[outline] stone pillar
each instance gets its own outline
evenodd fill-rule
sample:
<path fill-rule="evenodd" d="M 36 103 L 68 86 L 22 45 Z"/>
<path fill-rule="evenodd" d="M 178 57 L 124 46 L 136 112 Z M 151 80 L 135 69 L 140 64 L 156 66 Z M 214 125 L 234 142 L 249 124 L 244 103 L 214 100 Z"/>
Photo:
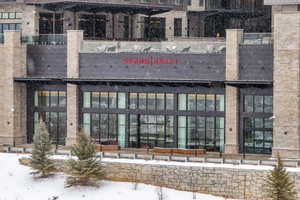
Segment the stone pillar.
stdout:
<path fill-rule="evenodd" d="M 37 7 L 35 6 L 25 5 L 27 6 L 24 6 L 23 16 L 22 31 L 22 36 L 35 36 L 39 34 L 39 13 Z"/>
<path fill-rule="evenodd" d="M 78 86 L 74 84 L 67 84 L 67 134 L 66 145 L 71 145 L 75 143 L 76 141 L 76 137 L 78 133 L 79 125 L 78 126 L 79 121 L 78 102 Z M 68 30 L 67 33 L 67 77 L 70 78 L 78 78 L 79 76 L 79 53 L 83 39 L 83 31 L 79 30 Z"/>
<path fill-rule="evenodd" d="M 225 128 L 225 153 L 230 154 L 239 154 L 239 88 L 231 86 L 226 85 L 225 90 L 225 100 L 226 104 L 225 123 L 226 121 Z M 232 29 L 230 30 L 226 30 L 226 80 L 228 81 L 239 80 L 239 44 L 241 43 L 243 36 L 243 30 L 239 29 Z"/>
<path fill-rule="evenodd" d="M 1 45 L 0 49 L 0 59 L 2 63 L 1 67 L 0 78 L 0 91 L 1 95 L 0 102 L 0 111 L 1 109 L 0 118 L 0 144 L 4 144 L 15 145 L 22 144 L 26 143 L 26 85 L 23 83 L 18 83 L 14 82 L 14 77 L 22 77 L 26 76 L 26 47 L 21 45 L 20 37 L 21 37 L 20 32 L 14 31 L 4 31 L 4 45 Z"/>
<path fill-rule="evenodd" d="M 283 157 L 296 158 L 300 158 L 300 76 L 299 78 L 300 70 L 299 66 L 300 64 L 300 12 L 296 13 L 287 13 L 275 14 L 274 19 L 274 68 L 273 77 L 274 81 L 273 92 L 273 111 L 274 115 L 273 128 L 273 156 L 276 156 L 278 152 Z"/>

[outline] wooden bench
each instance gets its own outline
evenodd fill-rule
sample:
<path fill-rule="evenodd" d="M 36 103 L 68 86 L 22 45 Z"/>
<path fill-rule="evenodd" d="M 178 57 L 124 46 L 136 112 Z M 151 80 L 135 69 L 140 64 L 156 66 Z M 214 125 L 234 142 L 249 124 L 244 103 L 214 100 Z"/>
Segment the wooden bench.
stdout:
<path fill-rule="evenodd" d="M 181 154 L 192 155 L 196 155 L 205 154 L 206 152 L 206 150 L 204 149 L 182 149 L 178 148 L 180 149 L 174 148 L 160 148 L 156 147 L 151 151 L 154 153 L 166 153 L 173 154 L 171 153 Z"/>
<path fill-rule="evenodd" d="M 117 145 L 96 145 L 96 149 L 102 151 L 116 151 L 120 150 L 120 147 Z"/>

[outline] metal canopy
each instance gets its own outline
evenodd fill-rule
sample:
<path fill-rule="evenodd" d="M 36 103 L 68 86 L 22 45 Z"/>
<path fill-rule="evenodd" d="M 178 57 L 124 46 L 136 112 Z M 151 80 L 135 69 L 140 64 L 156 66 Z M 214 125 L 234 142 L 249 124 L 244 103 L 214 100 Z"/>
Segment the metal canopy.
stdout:
<path fill-rule="evenodd" d="M 102 12 L 119 13 L 142 14 L 149 15 L 153 15 L 162 13 L 167 12 L 173 9 L 173 6 L 169 5 L 155 5 L 143 4 L 115 3 L 103 2 L 95 0 L 90 0 L 86 1 L 80 0 L 79 1 L 73 0 L 45 0 L 47 1 L 39 0 L 26 0 L 26 4 L 38 5 L 46 9 L 55 11 L 62 10 L 68 10 L 76 12 L 80 11 L 93 12 Z"/>
<path fill-rule="evenodd" d="M 225 81 L 226 86 L 227 85 L 240 87 L 247 86 L 262 86 L 264 87 L 273 86 L 273 81 L 263 80 L 237 80 L 235 81 Z"/>

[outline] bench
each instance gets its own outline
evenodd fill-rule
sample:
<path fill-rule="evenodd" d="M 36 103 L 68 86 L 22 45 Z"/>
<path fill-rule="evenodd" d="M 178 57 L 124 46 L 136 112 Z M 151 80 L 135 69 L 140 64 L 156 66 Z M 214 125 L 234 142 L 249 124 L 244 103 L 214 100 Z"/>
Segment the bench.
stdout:
<path fill-rule="evenodd" d="M 160 148 L 156 147 L 151 151 L 154 153 L 165 153 L 174 154 L 172 153 L 179 154 L 192 155 L 196 155 L 205 154 L 206 152 L 206 150 L 204 149 L 184 149 L 168 148 Z"/>
<path fill-rule="evenodd" d="M 116 151 L 120 150 L 120 147 L 117 145 L 96 145 L 96 149 L 102 151 Z"/>

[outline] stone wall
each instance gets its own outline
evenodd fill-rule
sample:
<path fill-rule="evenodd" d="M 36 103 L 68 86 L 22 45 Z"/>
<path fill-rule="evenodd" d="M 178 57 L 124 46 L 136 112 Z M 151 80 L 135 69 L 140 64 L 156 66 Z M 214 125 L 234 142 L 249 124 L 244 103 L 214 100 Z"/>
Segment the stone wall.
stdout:
<path fill-rule="evenodd" d="M 169 164 L 162 162 L 166 164 L 151 164 L 152 161 L 146 161 L 150 164 L 142 164 L 119 162 L 113 161 L 115 162 L 104 162 L 106 179 L 116 181 L 123 181 L 144 183 L 171 188 L 179 190 L 192 191 L 211 194 L 228 198 L 252 200 L 267 200 L 264 190 L 265 184 L 265 180 L 268 170 L 256 170 L 248 168 L 243 169 L 233 166 L 232 168 L 226 167 L 222 168 L 221 166 L 215 167 L 207 166 L 200 164 L 191 164 L 191 166 L 186 166 L 179 163 L 175 164 Z M 298 194 L 297 199 L 300 199 L 300 173 L 290 172 L 290 175 L 294 178 L 296 187 Z"/>

